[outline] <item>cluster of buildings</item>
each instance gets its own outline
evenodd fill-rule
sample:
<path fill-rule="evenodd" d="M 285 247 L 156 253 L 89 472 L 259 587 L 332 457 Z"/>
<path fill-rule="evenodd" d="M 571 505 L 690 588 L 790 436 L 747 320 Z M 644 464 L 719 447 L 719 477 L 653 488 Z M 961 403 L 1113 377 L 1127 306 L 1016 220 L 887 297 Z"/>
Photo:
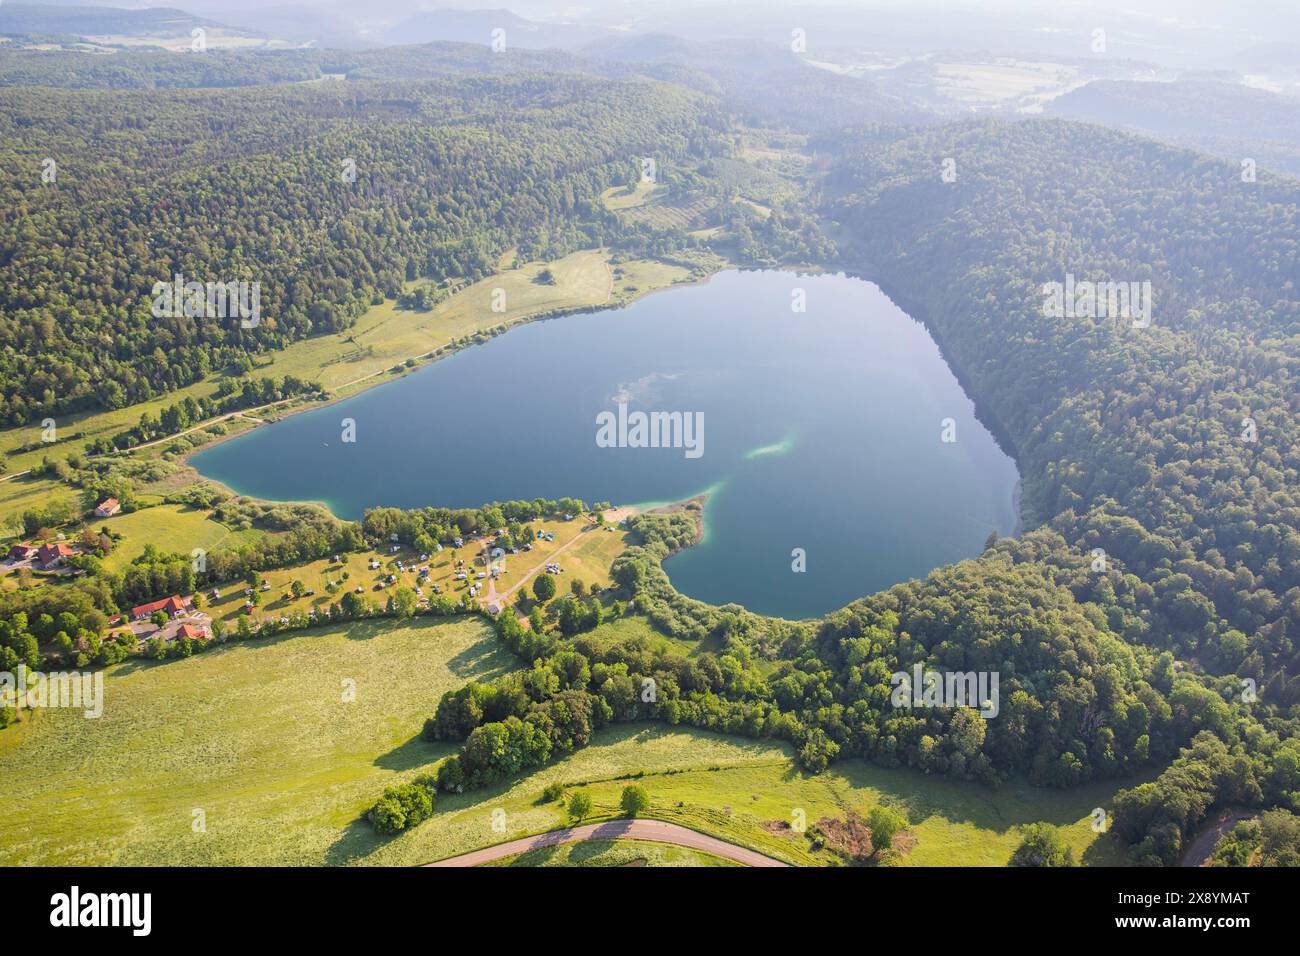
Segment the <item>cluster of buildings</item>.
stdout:
<path fill-rule="evenodd" d="M 38 545 L 27 543 L 21 543 L 11 546 L 6 559 L 11 563 L 30 561 L 34 570 L 51 571 L 58 570 L 65 566 L 66 560 L 74 555 L 76 551 L 71 544 L 63 541 L 53 541 Z"/>
<path fill-rule="evenodd" d="M 32 569 L 39 571 L 48 572 L 60 570 L 66 566 L 66 561 L 77 553 L 77 549 L 68 541 L 56 540 L 40 544 L 25 542 L 15 544 L 9 549 L 6 559 L 11 565 L 30 561 Z M 116 498 L 110 497 L 98 504 L 94 510 L 95 516 L 102 518 L 113 517 L 121 512 L 121 504 Z"/>
<path fill-rule="evenodd" d="M 173 595 L 167 598 L 132 607 L 128 615 L 123 615 L 122 623 L 130 623 L 134 632 L 143 640 L 155 636 L 160 636 L 168 644 L 185 637 L 193 640 L 206 639 L 211 636 L 210 619 L 207 614 L 193 609 L 189 601 L 179 595 Z M 155 632 L 149 632 L 138 625 L 146 624 L 158 611 L 166 615 L 169 621 Z"/>

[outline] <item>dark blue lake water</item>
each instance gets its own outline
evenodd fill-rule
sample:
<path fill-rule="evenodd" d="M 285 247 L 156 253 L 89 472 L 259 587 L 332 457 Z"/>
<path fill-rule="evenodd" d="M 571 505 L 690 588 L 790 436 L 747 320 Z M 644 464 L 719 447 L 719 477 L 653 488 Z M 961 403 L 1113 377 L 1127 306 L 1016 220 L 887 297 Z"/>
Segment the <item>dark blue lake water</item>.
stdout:
<path fill-rule="evenodd" d="M 268 499 L 325 501 L 340 517 L 359 518 L 369 506 L 472 506 L 491 501 L 570 496 L 622 504 L 676 501 L 709 490 L 705 540 L 666 563 L 672 580 L 682 592 L 712 603 L 740 603 L 758 612 L 798 618 L 822 614 L 870 593 L 980 552 L 989 531 L 1013 532 L 1016 465 L 996 444 L 927 332 L 869 282 L 846 277 L 732 271 L 703 284 L 657 293 L 619 310 L 577 315 L 525 326 L 338 404 L 296 415 L 202 452 L 192 460 L 197 470 L 247 495 Z M 629 412 L 681 412 L 703 422 L 698 458 L 684 448 L 600 447 L 596 417 L 622 402 Z M 342 442 L 342 419 L 355 420 L 355 443 Z M 805 291 L 807 312 L 791 311 L 794 288 Z M 794 548 L 806 554 L 806 571 L 793 571 Z"/>

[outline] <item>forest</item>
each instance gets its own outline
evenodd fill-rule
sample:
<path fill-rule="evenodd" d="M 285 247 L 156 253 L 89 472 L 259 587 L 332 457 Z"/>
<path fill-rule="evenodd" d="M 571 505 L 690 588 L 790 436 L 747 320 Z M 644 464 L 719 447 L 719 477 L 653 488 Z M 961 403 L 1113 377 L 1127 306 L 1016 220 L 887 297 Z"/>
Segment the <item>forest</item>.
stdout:
<path fill-rule="evenodd" d="M 240 90 L 64 91 L 17 88 L 0 91 L 0 324 L 0 422 L 18 426 L 47 416 L 136 404 L 307 336 L 343 330 L 371 304 L 400 294 L 404 282 L 421 276 L 473 281 L 491 273 L 508 247 L 527 258 L 548 258 L 606 243 L 620 234 L 619 221 L 598 202 L 605 187 L 626 182 L 649 154 L 666 170 L 683 157 L 720 151 L 710 105 L 694 94 L 648 81 L 613 82 L 574 77 L 511 79 L 469 77 L 427 82 L 266 86 Z M 259 282 L 263 322 L 250 330 L 231 320 L 153 316 L 148 290 L 178 274 L 197 281 Z"/>

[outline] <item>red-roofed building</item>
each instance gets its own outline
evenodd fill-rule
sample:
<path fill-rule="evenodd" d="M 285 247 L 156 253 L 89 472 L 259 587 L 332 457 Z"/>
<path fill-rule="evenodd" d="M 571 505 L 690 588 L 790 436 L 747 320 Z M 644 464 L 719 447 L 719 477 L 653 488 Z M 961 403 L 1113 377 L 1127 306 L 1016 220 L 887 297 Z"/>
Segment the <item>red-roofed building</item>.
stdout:
<path fill-rule="evenodd" d="M 199 640 L 207 638 L 207 633 L 203 628 L 187 622 L 180 625 L 175 634 L 175 639 L 187 638 L 191 640 Z"/>
<path fill-rule="evenodd" d="M 38 550 L 36 546 L 24 543 L 20 543 L 11 547 L 8 553 L 7 557 L 9 561 L 21 561 L 29 558 L 36 554 Z"/>
<path fill-rule="evenodd" d="M 143 620 L 158 611 L 162 611 L 172 618 L 186 611 L 187 606 L 181 597 L 174 595 L 169 598 L 134 607 L 131 611 L 131 620 Z"/>
<path fill-rule="evenodd" d="M 109 497 L 99 504 L 94 510 L 94 514 L 99 517 L 105 518 L 114 516 L 120 512 L 121 508 L 119 501 L 113 497 Z"/>
<path fill-rule="evenodd" d="M 49 570 L 62 565 L 66 558 L 73 556 L 75 552 L 69 544 L 62 542 L 43 544 L 38 551 L 34 562 L 43 570 Z"/>

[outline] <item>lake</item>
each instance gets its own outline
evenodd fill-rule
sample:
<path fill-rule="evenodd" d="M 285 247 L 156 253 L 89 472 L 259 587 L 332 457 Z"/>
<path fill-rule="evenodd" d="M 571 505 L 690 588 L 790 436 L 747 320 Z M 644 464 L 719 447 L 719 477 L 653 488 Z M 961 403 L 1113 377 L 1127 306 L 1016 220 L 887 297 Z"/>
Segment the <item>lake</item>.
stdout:
<path fill-rule="evenodd" d="M 708 492 L 704 541 L 666 562 L 676 588 L 705 602 L 742 604 L 757 612 L 795 618 L 818 615 L 944 564 L 979 554 L 990 531 L 1014 531 L 1016 463 L 1000 449 L 926 330 L 871 283 L 841 275 L 802 276 L 780 271 L 727 271 L 705 283 L 652 294 L 628 306 L 528 324 L 350 399 L 292 416 L 206 450 L 191 459 L 197 470 L 243 494 L 265 499 L 322 501 L 341 517 L 358 519 L 368 507 L 476 506 L 491 501 L 569 497 L 620 504 L 671 502 Z M 679 447 L 640 447 L 639 414 L 682 413 L 652 420 Z M 354 421 L 355 442 L 343 442 L 343 419 Z M 802 293 L 805 311 L 791 307 Z"/>

